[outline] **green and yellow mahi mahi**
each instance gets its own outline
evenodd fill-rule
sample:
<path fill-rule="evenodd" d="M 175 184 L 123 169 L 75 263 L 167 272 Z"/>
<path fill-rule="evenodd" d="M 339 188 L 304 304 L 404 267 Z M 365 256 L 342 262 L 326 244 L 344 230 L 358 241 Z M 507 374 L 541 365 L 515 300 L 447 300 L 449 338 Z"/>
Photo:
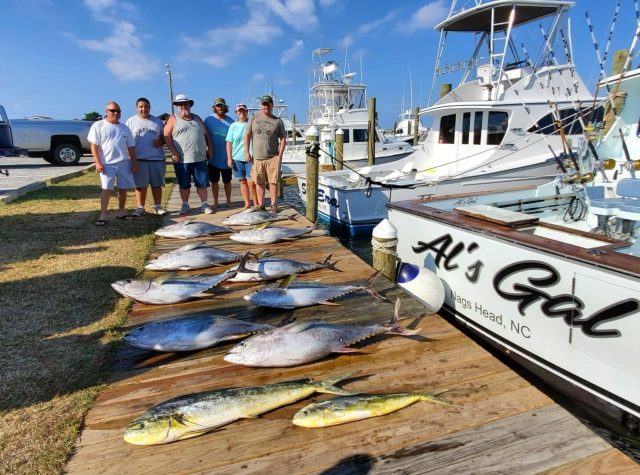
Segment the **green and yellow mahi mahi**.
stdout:
<path fill-rule="evenodd" d="M 310 404 L 296 413 L 293 419 L 293 424 L 303 427 L 311 428 L 332 426 L 364 419 L 388 414 L 404 408 L 418 401 L 427 401 L 443 405 L 452 406 L 457 405 L 436 396 L 448 390 L 438 390 L 440 391 L 370 395 L 356 395 L 341 397 Z"/>
<path fill-rule="evenodd" d="M 342 375 L 320 381 L 304 380 L 241 388 L 228 388 L 182 396 L 164 402 L 151 408 L 130 423 L 125 429 L 124 441 L 136 445 L 157 445 L 198 436 L 221 426 L 242 418 L 254 418 L 269 411 L 305 398 L 316 392 L 344 395 L 354 395 L 334 385 L 352 375 Z"/>

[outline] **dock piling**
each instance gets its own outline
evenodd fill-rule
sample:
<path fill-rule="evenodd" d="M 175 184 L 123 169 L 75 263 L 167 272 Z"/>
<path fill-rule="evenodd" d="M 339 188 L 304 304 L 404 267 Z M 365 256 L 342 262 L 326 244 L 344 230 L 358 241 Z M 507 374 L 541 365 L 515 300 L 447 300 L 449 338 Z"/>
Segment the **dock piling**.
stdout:
<path fill-rule="evenodd" d="M 375 165 L 375 150 L 376 128 L 376 97 L 370 97 L 368 103 L 368 165 L 370 166 Z"/>
<path fill-rule="evenodd" d="M 397 254 L 397 230 L 386 218 L 373 229 L 371 244 L 372 242 L 373 265 L 373 269 L 380 270 L 383 275 L 393 282 L 396 282 Z"/>
<path fill-rule="evenodd" d="M 311 126 L 307 131 L 305 136 L 306 152 L 306 218 L 315 223 L 317 220 L 317 209 L 319 162 L 318 158 L 319 140 L 319 133 L 315 127 Z"/>
<path fill-rule="evenodd" d="M 343 170 L 344 152 L 344 131 L 339 128 L 335 133 L 336 140 L 335 145 L 336 170 Z"/>

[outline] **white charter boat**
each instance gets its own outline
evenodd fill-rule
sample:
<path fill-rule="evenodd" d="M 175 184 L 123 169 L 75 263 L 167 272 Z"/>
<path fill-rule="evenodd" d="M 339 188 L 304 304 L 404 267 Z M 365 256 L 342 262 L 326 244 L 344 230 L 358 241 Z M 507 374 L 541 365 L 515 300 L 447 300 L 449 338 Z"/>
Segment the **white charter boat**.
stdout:
<path fill-rule="evenodd" d="M 354 80 L 356 73 L 342 71 L 337 62 L 325 58 L 332 50 L 328 48 L 317 48 L 312 52 L 313 74 L 313 83 L 310 89 L 309 99 L 308 122 L 305 127 L 312 125 L 320 132 L 320 164 L 335 165 L 335 153 L 334 148 L 336 131 L 340 129 L 343 133 L 343 162 L 353 167 L 362 167 L 368 163 L 368 102 L 365 84 Z M 387 163 L 395 161 L 413 152 L 413 148 L 407 143 L 386 138 L 380 128 L 376 124 L 375 155 L 377 163 Z M 306 174 L 306 161 L 305 146 L 303 142 L 298 141 L 299 145 L 286 147 L 282 162 L 282 173 L 302 175 Z"/>
<path fill-rule="evenodd" d="M 447 18 L 436 27 L 442 37 L 433 78 L 455 71 L 461 75 L 459 84 L 435 103 L 420 112 L 432 117 L 432 127 L 424 141 L 413 154 L 392 164 L 348 170 L 321 173 L 319 180 L 318 213 L 322 220 L 329 221 L 332 229 L 353 235 L 370 234 L 373 227 L 387 215 L 386 204 L 393 201 L 471 191 L 488 190 L 524 185 L 539 185 L 549 181 L 558 171 L 557 158 L 582 139 L 582 128 L 578 118 L 583 104 L 592 104 L 593 97 L 575 70 L 571 57 L 571 46 L 566 35 L 559 49 L 564 55 L 558 54 L 554 47 L 560 40 L 560 32 L 568 20 L 568 11 L 574 2 L 559 0 L 475 0 L 475 5 L 467 10 L 468 3 L 454 0 Z M 444 66 L 442 62 L 445 40 L 459 31 L 479 39 L 469 59 Z M 539 37 L 538 54 L 530 56 L 518 41 L 525 37 L 530 42 Z M 306 202 L 306 180 L 298 179 L 300 198 Z M 544 35 L 537 29 L 541 21 L 545 23 Z M 459 42 L 453 44 L 456 51 L 460 49 Z"/>
<path fill-rule="evenodd" d="M 611 90 L 627 96 L 625 104 L 601 142 L 595 147 L 599 161 L 592 155 L 580 160 L 583 170 L 594 170 L 597 180 L 590 184 L 553 182 L 542 187 L 498 192 L 445 196 L 424 201 L 415 200 L 389 203 L 389 220 L 398 230 L 398 255 L 402 262 L 399 281 L 404 282 L 430 278 L 432 283 L 442 282 L 444 298 L 443 312 L 498 348 L 560 390 L 585 402 L 621 424 L 627 435 L 638 435 L 640 413 L 640 174 L 640 68 L 605 79 Z M 427 287 L 416 281 L 408 286 L 428 304 Z"/>
<path fill-rule="evenodd" d="M 414 139 L 415 124 L 418 123 L 418 136 L 421 137 L 427 133 L 429 129 L 423 125 L 418 115 L 417 118 L 415 112 L 410 109 L 407 109 L 400 113 L 398 117 L 400 119 L 395 125 L 393 138 L 402 141 L 407 142 L 412 144 Z"/>

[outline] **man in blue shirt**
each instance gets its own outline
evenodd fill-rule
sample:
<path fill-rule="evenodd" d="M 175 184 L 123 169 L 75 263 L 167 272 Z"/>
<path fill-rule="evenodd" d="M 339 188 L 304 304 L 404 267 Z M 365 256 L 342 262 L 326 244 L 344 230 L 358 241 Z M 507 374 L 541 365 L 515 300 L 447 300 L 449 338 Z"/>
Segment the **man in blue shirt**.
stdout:
<path fill-rule="evenodd" d="M 229 126 L 235 121 L 226 115 L 228 108 L 223 97 L 219 97 L 214 100 L 213 109 L 214 113 L 205 119 L 204 123 L 208 130 L 212 140 L 214 150 L 212 159 L 209 160 L 209 180 L 211 184 L 212 194 L 214 202 L 213 208 L 217 207 L 219 203 L 219 183 L 221 176 L 223 183 L 227 206 L 231 206 L 231 187 L 232 171 L 227 162 L 226 142 L 226 138 Z"/>

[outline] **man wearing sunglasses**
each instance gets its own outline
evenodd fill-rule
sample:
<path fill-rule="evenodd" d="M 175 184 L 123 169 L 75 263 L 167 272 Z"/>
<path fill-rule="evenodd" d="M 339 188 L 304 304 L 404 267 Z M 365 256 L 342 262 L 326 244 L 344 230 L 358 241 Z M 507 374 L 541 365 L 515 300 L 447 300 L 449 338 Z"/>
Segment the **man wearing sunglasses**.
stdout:
<path fill-rule="evenodd" d="M 96 122 L 92 125 L 88 134 L 88 139 L 97 171 L 100 175 L 102 192 L 101 191 L 100 218 L 94 222 L 96 226 L 104 226 L 107 221 L 108 204 L 116 182 L 118 190 L 118 211 L 116 215 L 117 219 L 132 219 L 125 209 L 127 195 L 127 191 L 135 188 L 133 173 L 137 172 L 137 163 L 134 138 L 129 128 L 125 125 L 120 123 L 121 109 L 118 103 L 112 101 L 107 104 L 105 110 L 105 118 Z"/>

